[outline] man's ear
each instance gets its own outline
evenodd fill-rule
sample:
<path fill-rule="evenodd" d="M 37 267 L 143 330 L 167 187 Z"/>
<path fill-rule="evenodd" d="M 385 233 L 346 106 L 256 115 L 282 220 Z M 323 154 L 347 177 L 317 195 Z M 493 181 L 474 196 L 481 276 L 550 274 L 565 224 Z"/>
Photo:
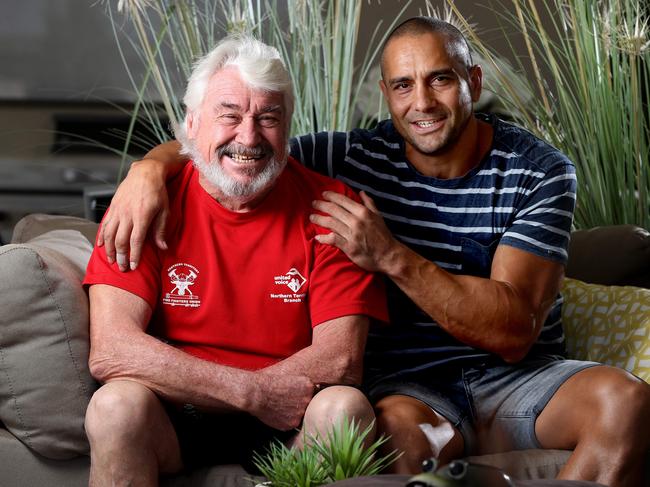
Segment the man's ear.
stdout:
<path fill-rule="evenodd" d="M 478 102 L 482 91 L 482 69 L 479 65 L 475 65 L 469 68 L 469 84 L 471 96 L 474 103 Z"/>
<path fill-rule="evenodd" d="M 185 120 L 186 128 L 186 132 L 189 139 L 195 139 L 198 130 L 199 122 L 199 116 L 195 116 L 194 112 L 188 112 Z"/>
<path fill-rule="evenodd" d="M 386 100 L 388 99 L 387 93 L 388 89 L 383 79 L 383 78 L 379 80 L 379 86 L 381 91 L 383 95 Z"/>

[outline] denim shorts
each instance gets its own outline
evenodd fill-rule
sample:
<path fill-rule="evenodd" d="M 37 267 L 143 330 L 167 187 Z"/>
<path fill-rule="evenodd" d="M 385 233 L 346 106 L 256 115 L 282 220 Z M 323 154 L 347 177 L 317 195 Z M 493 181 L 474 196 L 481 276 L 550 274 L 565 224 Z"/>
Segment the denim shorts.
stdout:
<path fill-rule="evenodd" d="M 447 419 L 463 436 L 466 455 L 535 448 L 541 448 L 535 433 L 535 421 L 548 402 L 562 384 L 577 372 L 601 364 L 594 362 L 579 361 L 545 356 L 527 360 L 511 365 L 502 363 L 484 363 L 470 367 L 442 367 L 433 371 L 405 376 L 398 380 L 392 379 L 375 381 L 366 390 L 373 403 L 388 395 L 404 395 L 416 398 Z M 485 431 L 492 432 L 485 437 L 498 444 L 485 445 L 482 436 Z M 480 435 L 481 451 L 477 449 L 477 439 Z"/>

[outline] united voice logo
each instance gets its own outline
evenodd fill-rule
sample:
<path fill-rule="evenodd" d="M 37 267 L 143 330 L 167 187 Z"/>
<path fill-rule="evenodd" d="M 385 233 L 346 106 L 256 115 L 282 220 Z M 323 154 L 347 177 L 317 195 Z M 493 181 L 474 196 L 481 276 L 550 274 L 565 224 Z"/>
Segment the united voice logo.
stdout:
<path fill-rule="evenodd" d="M 301 275 L 297 269 L 292 268 L 284 274 L 274 276 L 274 285 L 282 288 L 275 293 L 271 293 L 270 296 L 273 299 L 281 299 L 284 303 L 299 302 L 303 302 L 306 293 L 297 293 L 304 286 L 307 281 L 305 277 Z M 281 289 L 286 287 L 293 293 L 282 292 Z"/>

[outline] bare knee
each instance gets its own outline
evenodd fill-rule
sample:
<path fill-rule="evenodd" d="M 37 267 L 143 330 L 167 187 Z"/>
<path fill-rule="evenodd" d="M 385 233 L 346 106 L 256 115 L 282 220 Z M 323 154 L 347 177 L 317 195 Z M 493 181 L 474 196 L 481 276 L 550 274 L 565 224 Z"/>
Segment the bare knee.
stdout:
<path fill-rule="evenodd" d="M 393 395 L 381 399 L 375 406 L 377 420 L 381 430 L 389 434 L 408 425 L 418 425 L 424 423 L 433 424 L 435 427 L 439 422 L 439 417 L 427 406 L 411 397 L 398 395 Z"/>
<path fill-rule="evenodd" d="M 333 386 L 325 389 L 316 394 L 310 403 L 305 414 L 305 421 L 312 420 L 318 418 L 326 421 L 330 423 L 335 423 L 345 418 L 351 419 L 354 418 L 358 421 L 369 423 L 374 419 L 374 415 L 372 407 L 363 393 L 357 389 L 346 386 Z"/>
<path fill-rule="evenodd" d="M 324 434 L 334 425 L 339 424 L 344 420 L 354 420 L 362 431 L 374 421 L 373 408 L 363 393 L 356 388 L 345 386 L 333 386 L 320 391 L 311 401 L 305 413 L 304 422 L 306 432 Z"/>
<path fill-rule="evenodd" d="M 144 439 L 143 431 L 146 431 L 147 419 L 153 401 L 159 401 L 154 393 L 144 386 L 131 381 L 116 381 L 102 386 L 92 397 L 86 412 L 85 425 L 86 431 L 91 444 L 98 443 L 109 435 L 114 440 L 119 440 L 131 442 Z"/>
<path fill-rule="evenodd" d="M 443 464 L 462 454 L 464 446 L 463 438 L 448 420 L 439 415 L 428 406 L 420 401 L 409 396 L 393 395 L 381 399 L 375 406 L 379 431 L 391 438 L 388 445 L 391 449 L 396 449 L 405 452 L 403 456 L 396 464 L 395 473 L 414 473 L 419 471 L 421 462 L 427 458 L 435 455 Z M 420 425 L 427 425 L 427 429 L 423 430 Z"/>
<path fill-rule="evenodd" d="M 588 368 L 573 376 L 562 386 L 551 400 L 538 419 L 536 430 L 542 444 L 548 447 L 574 449 L 580 442 L 591 447 L 600 446 L 603 450 L 616 451 L 623 455 L 627 455 L 633 451 L 647 449 L 650 435 L 650 418 L 647 412 L 650 407 L 650 386 L 621 369 L 605 366 Z"/>
<path fill-rule="evenodd" d="M 627 444 L 633 443 L 635 438 L 644 442 L 643 447 L 647 448 L 650 435 L 650 390 L 650 386 L 646 383 L 621 370 L 611 369 L 611 373 L 606 379 L 594 385 L 596 401 L 597 401 L 599 427 L 612 436 L 621 436 Z M 638 434 L 642 431 L 646 434 Z"/>

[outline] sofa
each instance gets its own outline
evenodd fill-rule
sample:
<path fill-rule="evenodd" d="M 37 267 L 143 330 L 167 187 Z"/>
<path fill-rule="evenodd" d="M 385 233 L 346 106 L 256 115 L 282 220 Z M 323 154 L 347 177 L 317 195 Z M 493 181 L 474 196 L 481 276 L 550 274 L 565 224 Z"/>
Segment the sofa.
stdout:
<path fill-rule="evenodd" d="M 97 385 L 88 372 L 88 300 L 81 283 L 97 228 L 94 222 L 72 217 L 35 214 L 27 216 L 16 225 L 11 243 L 0 247 L 0 425 L 0 485 L 5 487 L 56 486 L 74 487 L 87 485 L 89 468 L 88 445 L 82 426 L 86 407 Z M 633 225 L 599 228 L 573 233 L 567 274 L 562 291 L 565 302 L 563 316 L 569 353 L 572 357 L 595 360 L 626 368 L 645 380 L 650 380 L 650 233 Z M 468 460 L 502 467 L 514 478 L 527 479 L 554 477 L 571 452 L 554 450 L 528 450 L 472 457 Z M 221 487 L 250 486 L 252 478 L 238 465 L 224 465 L 162 479 L 163 486 L 206 486 Z"/>

